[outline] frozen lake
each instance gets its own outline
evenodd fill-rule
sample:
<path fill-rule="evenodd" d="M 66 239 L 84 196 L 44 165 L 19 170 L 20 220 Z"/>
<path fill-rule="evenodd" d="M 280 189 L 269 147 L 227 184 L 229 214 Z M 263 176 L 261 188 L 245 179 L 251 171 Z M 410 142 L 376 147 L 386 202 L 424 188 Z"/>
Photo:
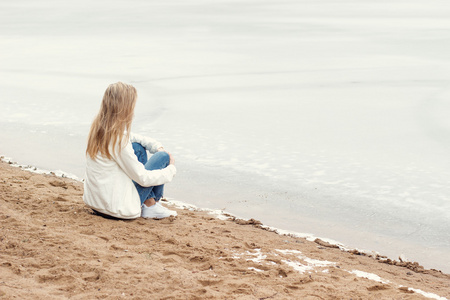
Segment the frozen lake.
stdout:
<path fill-rule="evenodd" d="M 139 96 L 133 130 L 160 140 L 177 158 L 178 175 L 167 187 L 167 196 L 203 207 L 224 209 L 239 216 L 259 219 L 268 225 L 299 232 L 306 232 L 340 241 L 350 247 L 378 251 L 395 259 L 401 254 L 428 267 L 450 272 L 450 99 L 450 4 L 446 1 L 312 1 L 143 1 L 41 1 L 19 0 L 0 3 L 0 153 L 20 162 L 51 170 L 60 169 L 83 178 L 86 136 L 107 85 L 120 80 L 137 86 Z"/>

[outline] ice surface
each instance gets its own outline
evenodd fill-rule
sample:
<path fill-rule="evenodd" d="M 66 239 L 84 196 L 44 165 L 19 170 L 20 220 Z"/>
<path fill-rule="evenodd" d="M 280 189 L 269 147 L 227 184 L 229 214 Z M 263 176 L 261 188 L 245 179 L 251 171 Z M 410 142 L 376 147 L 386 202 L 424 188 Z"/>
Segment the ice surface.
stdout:
<path fill-rule="evenodd" d="M 450 117 L 450 51 L 450 3 L 438 0 L 386 1 L 353 0 L 345 1 L 290 0 L 284 1 L 232 1 L 212 2 L 197 0 L 175 1 L 90 1 L 64 2 L 48 0 L 20 0 L 0 3 L 0 141 L 0 153 L 11 157 L 21 164 L 31 164 L 47 170 L 61 169 L 83 178 L 85 142 L 90 123 L 98 109 L 104 89 L 110 83 L 120 80 L 134 84 L 138 88 L 139 97 L 133 130 L 160 140 L 175 155 L 179 172 L 174 182 L 167 186 L 167 195 L 198 206 L 228 211 L 242 217 L 259 219 L 269 226 L 331 238 L 351 247 L 375 250 L 395 258 L 401 253 L 430 267 L 450 271 Z"/>

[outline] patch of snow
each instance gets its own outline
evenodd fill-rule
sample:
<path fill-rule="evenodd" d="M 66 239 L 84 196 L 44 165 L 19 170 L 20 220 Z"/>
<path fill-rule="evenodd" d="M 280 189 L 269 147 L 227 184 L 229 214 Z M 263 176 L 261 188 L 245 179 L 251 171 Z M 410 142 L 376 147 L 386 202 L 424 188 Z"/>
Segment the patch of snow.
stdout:
<path fill-rule="evenodd" d="M 372 273 L 369 273 L 357 270 L 353 270 L 348 273 L 350 273 L 355 275 L 358 277 L 364 278 L 382 283 L 386 284 L 390 282 L 388 281 L 386 281 L 377 275 Z"/>
<path fill-rule="evenodd" d="M 447 300 L 447 298 L 443 297 L 440 296 L 432 293 L 425 292 L 419 289 L 409 288 L 407 289 L 416 293 L 420 294 L 425 297 L 432 299 L 443 300 Z M 400 287 L 404 287 L 402 286 L 400 285 Z"/>
<path fill-rule="evenodd" d="M 284 254 L 293 254 L 297 255 L 296 257 L 304 261 L 307 264 L 303 264 L 299 262 L 295 262 L 290 260 L 281 260 L 292 267 L 296 270 L 302 273 L 313 269 L 316 267 L 323 267 L 337 264 L 334 262 L 324 261 L 313 259 L 310 258 L 303 255 L 301 251 L 295 250 L 287 250 L 289 249 L 284 250 L 276 249 L 277 252 Z"/>
<path fill-rule="evenodd" d="M 80 181 L 83 181 L 75 175 L 70 173 L 65 172 L 60 170 L 52 171 L 47 170 L 38 168 L 30 165 L 22 165 L 12 161 L 12 158 L 8 157 L 0 156 L 0 160 L 7 163 L 13 167 L 17 167 L 30 172 L 40 174 L 54 175 L 57 177 L 67 178 L 82 182 Z"/>
<path fill-rule="evenodd" d="M 295 270 L 301 273 L 301 274 L 305 273 L 305 272 L 313 269 L 313 267 L 308 265 L 301 264 L 301 263 L 288 260 L 282 260 L 282 262 L 283 262 L 290 266 Z"/>
<path fill-rule="evenodd" d="M 265 272 L 262 270 L 254 267 L 250 267 L 247 269 L 252 270 L 259 272 Z"/>
<path fill-rule="evenodd" d="M 286 250 L 277 249 L 275 250 L 283 254 L 300 254 L 303 252 L 296 250 L 292 250 L 284 249 Z"/>
<path fill-rule="evenodd" d="M 324 261 L 313 259 L 306 257 L 302 257 L 302 259 L 310 265 L 313 265 L 319 267 L 323 267 L 333 265 L 337 264 L 335 262 L 325 261 Z"/>
<path fill-rule="evenodd" d="M 248 251 L 246 253 L 249 255 L 256 256 L 256 257 L 251 259 L 247 259 L 247 261 L 252 261 L 256 263 L 261 263 L 266 257 L 267 259 L 267 255 L 262 254 L 260 249 L 255 249 L 256 253 L 252 253 Z"/>

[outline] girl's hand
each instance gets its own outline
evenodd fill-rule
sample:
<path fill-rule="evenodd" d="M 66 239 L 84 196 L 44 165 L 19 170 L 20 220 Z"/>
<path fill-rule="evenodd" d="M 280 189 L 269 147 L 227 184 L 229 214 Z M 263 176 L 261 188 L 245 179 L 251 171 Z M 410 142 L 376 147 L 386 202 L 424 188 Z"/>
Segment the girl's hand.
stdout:
<path fill-rule="evenodd" d="M 173 165 L 175 164 L 175 160 L 173 156 L 168 152 L 167 152 L 169 155 L 170 159 L 170 163 L 168 164 Z"/>
<path fill-rule="evenodd" d="M 165 151 L 164 147 L 159 147 L 157 150 L 158 152 Z"/>

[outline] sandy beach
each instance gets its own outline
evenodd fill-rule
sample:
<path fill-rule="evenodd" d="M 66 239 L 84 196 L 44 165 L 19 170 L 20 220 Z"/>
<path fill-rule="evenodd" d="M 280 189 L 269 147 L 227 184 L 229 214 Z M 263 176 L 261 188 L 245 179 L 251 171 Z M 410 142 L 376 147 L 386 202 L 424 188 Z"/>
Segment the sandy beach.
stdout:
<path fill-rule="evenodd" d="M 357 252 L 347 252 L 319 240 L 313 242 L 264 230 L 257 220 L 221 220 L 205 212 L 177 209 L 179 217 L 161 220 L 138 219 L 129 221 L 107 219 L 93 214 L 82 202 L 83 184 L 71 179 L 29 172 L 2 162 L 0 166 L 0 299 L 238 299 L 450 299 L 450 276 L 437 270 L 425 270 L 418 263 L 392 262 L 380 257 L 370 257 Z"/>
<path fill-rule="evenodd" d="M 141 0 L 123 1 L 78 1 L 20 0 L 0 3 L 0 92 L 0 153 L 20 162 L 48 170 L 63 170 L 80 178 L 84 176 L 86 141 L 90 126 L 99 108 L 105 88 L 116 81 L 132 84 L 139 90 L 132 131 L 158 140 L 176 156 L 178 172 L 176 183 L 167 186 L 168 197 L 202 207 L 221 209 L 243 218 L 254 218 L 269 226 L 334 239 L 350 247 L 376 251 L 393 258 L 403 257 L 420 263 L 427 269 L 435 268 L 450 274 L 450 138 L 450 87 L 450 2 L 439 0 L 386 1 L 360 0 L 341 1 L 289 0 L 202 1 L 198 0 L 172 1 Z"/>

